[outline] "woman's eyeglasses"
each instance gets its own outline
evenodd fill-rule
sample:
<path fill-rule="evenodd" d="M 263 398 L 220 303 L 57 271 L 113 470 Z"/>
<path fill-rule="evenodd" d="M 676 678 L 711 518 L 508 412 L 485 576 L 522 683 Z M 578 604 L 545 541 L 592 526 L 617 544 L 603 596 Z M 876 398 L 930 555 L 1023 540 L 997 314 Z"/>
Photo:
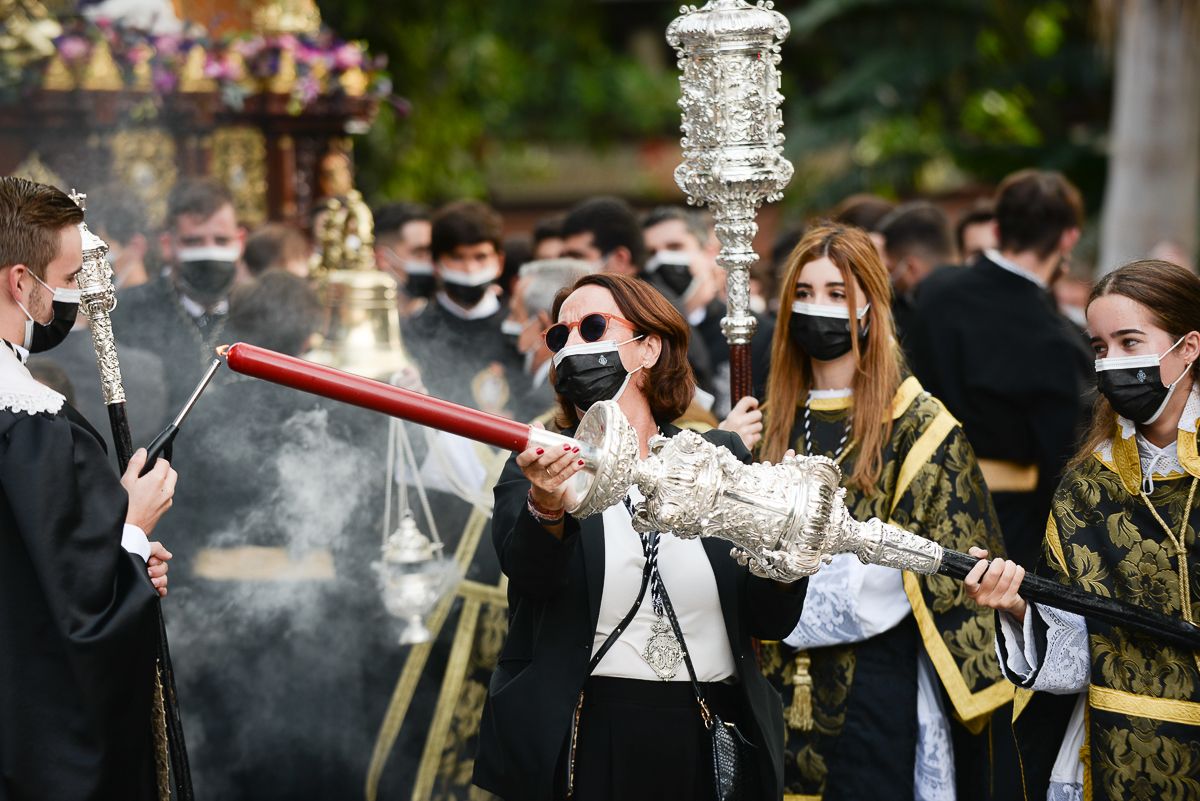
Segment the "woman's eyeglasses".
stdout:
<path fill-rule="evenodd" d="M 628 321 L 618 316 L 605 313 L 588 313 L 575 322 L 569 323 L 558 323 L 551 326 L 543 332 L 543 338 L 550 352 L 557 353 L 565 347 L 570 336 L 571 329 L 578 328 L 580 336 L 584 342 L 590 343 L 598 341 L 604 336 L 611 321 L 622 323 L 636 332 L 635 326 Z"/>

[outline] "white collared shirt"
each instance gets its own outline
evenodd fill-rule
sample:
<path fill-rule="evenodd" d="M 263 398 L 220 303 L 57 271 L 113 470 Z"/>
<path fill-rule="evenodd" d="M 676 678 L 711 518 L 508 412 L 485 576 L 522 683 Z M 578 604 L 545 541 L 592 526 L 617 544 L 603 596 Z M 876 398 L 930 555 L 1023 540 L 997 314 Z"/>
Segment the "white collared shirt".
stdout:
<path fill-rule="evenodd" d="M 185 312 L 193 319 L 198 320 L 207 315 L 223 315 L 227 314 L 229 307 L 228 300 L 221 300 L 211 309 L 207 309 L 201 304 L 196 301 L 185 294 L 179 293 L 180 302 Z"/>
<path fill-rule="evenodd" d="M 984 252 L 986 257 L 995 264 L 1001 268 L 1009 272 L 1025 279 L 1035 284 L 1043 289 L 1047 289 L 1048 285 L 1046 281 L 1012 261 L 1006 258 L 996 249 L 986 249 Z"/>
<path fill-rule="evenodd" d="M 436 295 L 437 302 L 447 311 L 457 318 L 465 320 L 476 320 L 488 317 L 498 312 L 501 307 L 498 297 L 494 292 L 487 292 L 476 306 L 470 309 L 466 309 L 451 300 L 444 291 L 439 290 Z"/>

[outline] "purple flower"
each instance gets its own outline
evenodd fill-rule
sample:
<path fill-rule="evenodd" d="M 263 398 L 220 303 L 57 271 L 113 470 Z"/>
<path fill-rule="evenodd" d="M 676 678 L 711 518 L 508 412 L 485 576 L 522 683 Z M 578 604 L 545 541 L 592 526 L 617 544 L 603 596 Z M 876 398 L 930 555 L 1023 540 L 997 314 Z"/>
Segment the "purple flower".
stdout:
<path fill-rule="evenodd" d="M 61 56 L 65 61 L 71 62 L 83 59 L 87 56 L 90 50 L 90 45 L 87 40 L 82 37 L 72 35 L 64 37 L 58 41 L 58 49 Z"/>
<path fill-rule="evenodd" d="M 339 70 L 346 70 L 362 66 L 363 62 L 363 53 L 357 46 L 350 44 L 344 44 L 337 47 L 333 54 L 334 66 Z"/>
<path fill-rule="evenodd" d="M 171 35 L 161 35 L 156 38 L 154 42 L 155 47 L 159 54 L 166 56 L 171 56 L 180 53 L 181 38 Z"/>
<path fill-rule="evenodd" d="M 318 81 L 310 76 L 305 76 L 297 81 L 295 89 L 295 95 L 302 103 L 306 105 L 314 101 L 320 94 L 320 86 Z"/>
<path fill-rule="evenodd" d="M 176 83 L 176 77 L 173 73 L 165 69 L 159 68 L 154 70 L 152 78 L 152 83 L 155 91 L 162 94 L 167 94 L 174 90 Z"/>
<path fill-rule="evenodd" d="M 299 48 L 299 42 L 295 36 L 290 34 L 284 34 L 275 38 L 274 42 L 275 46 L 282 50 L 295 51 Z"/>

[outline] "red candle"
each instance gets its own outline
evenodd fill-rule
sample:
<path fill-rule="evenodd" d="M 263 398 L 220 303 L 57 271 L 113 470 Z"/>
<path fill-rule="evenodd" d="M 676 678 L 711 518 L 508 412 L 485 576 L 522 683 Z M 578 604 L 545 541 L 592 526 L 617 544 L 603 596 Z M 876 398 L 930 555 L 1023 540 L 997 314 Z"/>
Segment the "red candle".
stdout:
<path fill-rule="evenodd" d="M 245 343 L 237 343 L 223 350 L 228 366 L 236 372 L 445 431 L 511 451 L 524 451 L 535 431 L 539 443 L 554 441 L 566 443 L 569 439 L 528 425 L 422 394 Z"/>

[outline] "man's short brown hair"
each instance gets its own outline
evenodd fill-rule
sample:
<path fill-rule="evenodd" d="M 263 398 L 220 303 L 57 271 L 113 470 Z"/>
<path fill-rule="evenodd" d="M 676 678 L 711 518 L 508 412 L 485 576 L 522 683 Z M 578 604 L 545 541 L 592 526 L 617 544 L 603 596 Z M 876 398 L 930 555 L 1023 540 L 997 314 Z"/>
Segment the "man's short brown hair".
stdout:
<path fill-rule="evenodd" d="M 1060 173 L 1027 169 L 1014 173 L 1003 180 L 996 193 L 995 214 L 1001 250 L 1009 253 L 1034 252 L 1041 258 L 1049 257 L 1057 248 L 1064 231 L 1081 227 L 1084 213 L 1083 203 L 1079 190 Z"/>
<path fill-rule="evenodd" d="M 176 184 L 169 195 L 166 224 L 169 228 L 173 227 L 179 218 L 184 215 L 191 215 L 205 221 L 226 206 L 234 206 L 233 197 L 227 188 L 218 182 L 208 179 L 186 180 Z"/>
<path fill-rule="evenodd" d="M 0 177 L 0 269 L 20 264 L 25 266 L 37 276 L 44 279 L 47 266 L 59 255 L 61 229 L 83 222 L 84 214 L 77 204 L 58 188 L 15 177 Z"/>
<path fill-rule="evenodd" d="M 476 200 L 464 200 L 451 203 L 441 208 L 432 216 L 431 253 L 434 260 L 452 254 L 457 247 L 476 245 L 491 242 L 498 253 L 503 251 L 502 217 L 488 205 Z"/>

